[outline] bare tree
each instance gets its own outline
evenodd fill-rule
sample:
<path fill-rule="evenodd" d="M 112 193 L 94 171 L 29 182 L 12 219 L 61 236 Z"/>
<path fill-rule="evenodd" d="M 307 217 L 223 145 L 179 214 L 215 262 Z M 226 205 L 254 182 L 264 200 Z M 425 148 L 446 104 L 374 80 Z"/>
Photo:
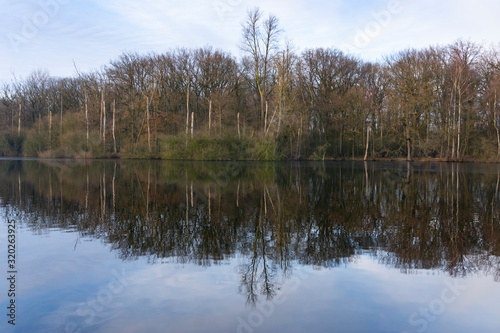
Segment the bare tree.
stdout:
<path fill-rule="evenodd" d="M 246 22 L 242 25 L 243 39 L 240 48 L 249 55 L 252 60 L 252 67 L 246 69 L 251 79 L 253 88 L 258 92 L 260 103 L 260 116 L 262 123 L 264 132 L 266 131 L 267 117 L 265 110 L 267 98 L 271 92 L 272 87 L 270 81 L 271 77 L 270 73 L 271 61 L 278 49 L 279 37 L 281 31 L 279 27 L 279 21 L 276 16 L 271 15 L 262 23 L 262 13 L 258 7 L 248 13 Z"/>

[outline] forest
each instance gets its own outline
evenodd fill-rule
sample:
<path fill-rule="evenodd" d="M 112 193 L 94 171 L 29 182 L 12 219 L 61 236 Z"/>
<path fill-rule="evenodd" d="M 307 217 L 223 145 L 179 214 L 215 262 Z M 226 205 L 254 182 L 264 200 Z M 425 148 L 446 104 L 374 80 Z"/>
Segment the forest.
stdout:
<path fill-rule="evenodd" d="M 403 50 L 375 62 L 364 61 L 335 48 L 314 48 L 299 52 L 285 36 L 276 17 L 256 9 L 250 11 L 242 24 L 241 57 L 207 46 L 195 49 L 178 48 L 162 53 L 144 54 L 125 52 L 98 70 L 83 73 L 75 63 L 75 74 L 70 77 L 55 77 L 40 68 L 24 78 L 15 78 L 2 84 L 0 95 L 0 156 L 19 156 L 93 158 L 107 157 L 212 160 L 388 159 L 461 161 L 465 160 L 500 161 L 500 112 L 496 94 L 500 87 L 500 47 L 487 47 L 468 40 L 458 40 L 449 45 Z"/>

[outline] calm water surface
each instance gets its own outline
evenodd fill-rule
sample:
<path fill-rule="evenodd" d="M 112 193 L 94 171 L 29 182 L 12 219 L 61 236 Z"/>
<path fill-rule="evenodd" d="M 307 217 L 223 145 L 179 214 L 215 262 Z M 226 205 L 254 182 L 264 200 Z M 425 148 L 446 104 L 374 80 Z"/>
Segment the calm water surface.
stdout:
<path fill-rule="evenodd" d="M 118 161 L 0 160 L 0 247 L 2 273 L 9 278 L 7 238 L 9 221 L 16 222 L 16 326 L 8 325 L 9 283 L 5 277 L 0 284 L 1 332 L 451 332 L 500 332 L 500 167 L 496 165 L 401 163 L 271 163 Z"/>

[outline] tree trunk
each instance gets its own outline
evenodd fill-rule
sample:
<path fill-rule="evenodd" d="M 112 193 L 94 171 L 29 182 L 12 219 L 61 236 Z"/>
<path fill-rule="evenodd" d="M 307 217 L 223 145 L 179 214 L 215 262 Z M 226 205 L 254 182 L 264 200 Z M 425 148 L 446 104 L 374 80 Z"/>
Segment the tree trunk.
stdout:
<path fill-rule="evenodd" d="M 193 140 L 194 126 L 194 111 L 191 111 L 191 137 Z"/>
<path fill-rule="evenodd" d="M 265 107 L 264 124 L 264 132 L 267 133 L 267 125 L 268 109 L 268 103 L 269 102 L 265 101 Z"/>
<path fill-rule="evenodd" d="M 497 101 L 497 92 L 495 87 L 494 103 L 493 108 L 493 124 L 496 131 L 497 137 L 497 151 L 498 149 L 497 155 L 497 159 L 500 159 L 500 132 L 499 127 L 497 123 L 497 113 L 496 109 Z"/>
<path fill-rule="evenodd" d="M 223 133 L 222 132 L 222 107 L 220 109 L 219 125 L 219 134 Z"/>
<path fill-rule="evenodd" d="M 147 121 L 148 139 L 148 150 L 150 154 L 151 152 L 151 135 L 150 128 L 149 111 L 149 97 L 147 97 L 147 115 L 146 113 Z"/>
<path fill-rule="evenodd" d="M 41 117 L 42 111 L 40 108 L 39 114 L 39 118 L 38 131 L 38 135 L 40 139 L 41 136 Z M 39 146 L 38 152 L 41 152 L 41 140 L 38 140 L 38 148 Z"/>
<path fill-rule="evenodd" d="M 88 108 L 88 97 L 86 91 L 85 94 L 85 108 L 86 126 L 86 140 L 87 146 L 86 144 L 87 151 L 89 147 L 89 125 Z"/>
<path fill-rule="evenodd" d="M 238 111 L 237 116 L 237 124 L 238 138 L 241 139 L 240 130 L 240 114 Z"/>
<path fill-rule="evenodd" d="M 189 132 L 189 115 L 190 113 L 189 108 L 189 104 L 190 88 L 190 84 L 189 82 L 187 86 L 186 103 L 186 140 Z"/>
<path fill-rule="evenodd" d="M 339 139 L 340 139 L 339 142 L 339 156 L 341 157 L 343 154 L 343 148 L 342 150 L 343 142 L 343 127 L 341 124 L 340 128 Z"/>
<path fill-rule="evenodd" d="M 49 119 L 49 150 L 51 150 L 52 136 L 52 112 L 50 106 L 48 107 Z"/>
<path fill-rule="evenodd" d="M 102 115 L 103 123 L 102 128 L 103 148 L 104 154 L 106 151 L 106 113 L 104 95 L 104 89 L 103 87 L 102 105 Z"/>
<path fill-rule="evenodd" d="M 117 148 L 115 132 L 115 115 L 116 111 L 115 100 L 113 100 L 112 109 L 112 131 L 114 150 L 115 155 L 117 152 Z"/>
<path fill-rule="evenodd" d="M 100 118 L 100 139 L 102 142 L 103 136 L 103 117 L 104 93 L 104 84 L 101 90 L 101 101 Z"/>
<path fill-rule="evenodd" d="M 406 130 L 407 134 L 406 132 L 407 150 L 407 161 L 410 162 L 412 161 L 412 153 L 411 149 L 412 149 L 411 145 L 410 130 L 408 125 L 407 124 Z"/>
<path fill-rule="evenodd" d="M 461 111 L 462 107 L 461 102 L 461 94 L 459 94 L 458 114 L 458 124 L 457 143 L 457 159 L 460 159 L 460 155 L 461 137 Z"/>
<path fill-rule="evenodd" d="M 18 120 L 18 137 L 20 137 L 21 125 L 21 115 L 22 107 L 22 103 L 19 103 L 19 107 Z"/>
<path fill-rule="evenodd" d="M 277 133 L 278 137 L 279 137 L 281 129 L 282 114 L 283 104 L 283 93 L 282 89 L 281 89 L 279 105 L 279 112 L 278 125 L 278 129 Z"/>
<path fill-rule="evenodd" d="M 212 101 L 210 98 L 209 103 L 209 117 L 208 122 L 209 136 L 211 132 L 211 126 L 212 110 Z"/>
<path fill-rule="evenodd" d="M 364 161 L 366 161 L 368 156 L 369 144 L 370 138 L 371 128 L 372 127 L 368 126 L 367 131 L 367 137 L 365 150 Z"/>

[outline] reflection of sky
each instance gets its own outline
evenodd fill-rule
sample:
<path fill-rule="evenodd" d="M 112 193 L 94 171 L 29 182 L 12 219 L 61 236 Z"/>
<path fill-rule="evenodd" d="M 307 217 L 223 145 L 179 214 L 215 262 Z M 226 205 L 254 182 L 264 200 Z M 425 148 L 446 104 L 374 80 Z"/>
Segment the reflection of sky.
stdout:
<path fill-rule="evenodd" d="M 18 324 L 15 329 L 20 332 L 47 332 L 62 331 L 65 323 L 73 322 L 85 332 L 236 332 L 242 320 L 247 322 L 257 310 L 245 305 L 246 296 L 238 293 L 240 278 L 236 267 L 246 259 L 239 257 L 208 267 L 176 263 L 174 258 L 166 259 L 166 263 L 149 264 L 146 258 L 122 262 L 108 244 L 86 238 L 78 240 L 78 234 L 56 230 L 40 235 L 22 228 L 18 233 Z M 448 275 L 437 271 L 418 271 L 414 274 L 403 274 L 398 270 L 383 265 L 368 255 L 360 255 L 353 264 L 333 269 L 317 269 L 296 266 L 297 273 L 277 291 L 280 301 L 271 312 L 253 332 L 393 332 L 400 331 L 416 332 L 418 327 L 412 327 L 408 322 L 410 315 L 440 297 L 446 280 L 453 281 Z M 498 301 L 500 297 L 500 285 L 488 277 L 473 276 L 466 279 L 467 288 L 457 300 L 446 306 L 445 311 L 430 323 L 426 332 L 499 332 Z M 80 316 L 76 311 L 90 299 L 95 298 L 115 278 L 113 272 L 125 274 L 127 286 L 113 296 L 111 302 L 98 312 L 90 326 L 83 323 L 89 316 Z M 5 309 L 7 302 L 6 293 L 7 285 L 1 281 L 0 308 Z M 5 247 L 5 210 L 1 208 L 1 247 Z M 1 332 L 9 331 L 4 329 L 6 322 L 2 319 Z"/>

